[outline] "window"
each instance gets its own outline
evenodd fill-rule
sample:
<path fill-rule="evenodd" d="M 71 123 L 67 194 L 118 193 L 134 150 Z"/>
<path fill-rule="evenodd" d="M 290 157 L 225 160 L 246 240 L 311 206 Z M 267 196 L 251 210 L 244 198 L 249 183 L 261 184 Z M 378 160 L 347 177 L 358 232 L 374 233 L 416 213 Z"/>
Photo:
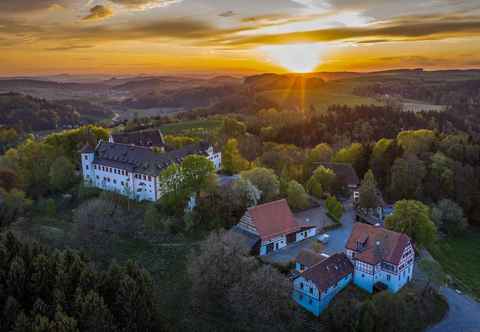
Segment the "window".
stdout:
<path fill-rule="evenodd" d="M 90 166 L 86 165 L 86 170 L 89 170 L 89 167 Z"/>
<path fill-rule="evenodd" d="M 88 160 L 88 156 L 86 154 L 84 159 L 87 160 Z"/>
<path fill-rule="evenodd" d="M 311 286 L 309 289 L 309 293 L 312 294 L 313 294 L 313 289 Z"/>
<path fill-rule="evenodd" d="M 94 167 L 95 171 L 97 168 L 95 164 Z"/>
<path fill-rule="evenodd" d="M 388 273 L 387 276 L 387 281 L 390 281 L 391 277 Z"/>
<path fill-rule="evenodd" d="M 115 185 L 117 183 L 115 179 L 114 178 L 113 182 Z"/>
<path fill-rule="evenodd" d="M 121 180 L 121 185 L 124 186 L 124 182 L 122 181 Z"/>
<path fill-rule="evenodd" d="M 99 179 L 99 176 L 97 174 L 96 178 Z"/>
<path fill-rule="evenodd" d="M 300 288 L 303 289 L 304 288 L 304 284 L 302 281 L 300 284 Z"/>

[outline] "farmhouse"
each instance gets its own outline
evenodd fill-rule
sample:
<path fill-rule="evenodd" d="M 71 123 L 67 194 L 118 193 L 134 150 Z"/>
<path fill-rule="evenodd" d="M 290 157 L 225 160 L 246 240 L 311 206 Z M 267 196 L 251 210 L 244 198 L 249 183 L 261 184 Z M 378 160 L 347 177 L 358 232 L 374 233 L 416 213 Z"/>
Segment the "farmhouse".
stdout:
<path fill-rule="evenodd" d="M 218 171 L 221 166 L 221 153 L 215 152 L 212 146 L 207 142 L 203 142 L 165 153 L 157 152 L 148 147 L 100 141 L 95 148 L 87 145 L 80 151 L 81 155 L 83 177 L 86 184 L 105 190 L 115 192 L 137 200 L 157 201 L 163 194 L 166 184 L 160 182 L 159 173 L 173 163 L 179 163 L 186 157 L 190 155 L 202 155 L 211 160 Z"/>
<path fill-rule="evenodd" d="M 410 239 L 407 235 L 387 230 L 381 227 L 360 223 L 356 223 L 353 228 L 352 232 L 346 246 L 346 254 L 353 264 L 355 269 L 354 278 L 355 285 L 371 293 L 376 289 L 387 289 L 394 294 L 403 287 L 412 277 L 414 261 L 414 250 Z"/>
<path fill-rule="evenodd" d="M 329 257 L 310 267 L 294 279 L 293 285 L 294 289 L 293 293 L 293 297 L 296 302 L 310 312 L 317 316 L 325 309 L 338 292 L 345 288 L 349 284 L 352 279 L 353 273 L 353 265 L 344 253 L 337 253 Z"/>
<path fill-rule="evenodd" d="M 301 241 L 305 239 L 316 235 L 316 227 L 311 225 L 302 225 L 296 220 L 291 211 L 286 200 L 280 200 L 264 204 L 249 208 L 241 219 L 238 225 L 233 228 L 234 231 L 242 235 L 245 239 L 246 243 L 249 243 L 253 254 L 262 256 L 285 247 L 290 244 Z"/>
<path fill-rule="evenodd" d="M 383 228 L 356 222 L 346 246 L 346 253 L 338 253 L 325 259 L 312 252 L 302 251 L 297 258 L 296 267 L 296 272 L 301 272 L 293 278 L 293 297 L 296 302 L 307 310 L 317 316 L 324 310 L 336 294 L 344 288 L 352 281 L 357 286 L 370 293 L 380 290 L 387 290 L 393 293 L 397 292 L 412 278 L 414 259 L 414 250 L 408 235 L 387 230 Z"/>
<path fill-rule="evenodd" d="M 158 148 L 164 152 L 166 145 L 163 135 L 160 130 L 145 130 L 147 131 L 117 133 L 109 135 L 109 143 L 116 143 L 146 147 L 154 148 Z"/>

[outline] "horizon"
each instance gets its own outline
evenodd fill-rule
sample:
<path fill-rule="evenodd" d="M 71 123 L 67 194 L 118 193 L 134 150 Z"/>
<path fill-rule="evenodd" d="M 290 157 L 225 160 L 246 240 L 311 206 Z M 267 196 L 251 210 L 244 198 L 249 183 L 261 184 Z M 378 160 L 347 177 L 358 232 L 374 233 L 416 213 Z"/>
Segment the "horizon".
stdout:
<path fill-rule="evenodd" d="M 245 4 L 235 0 L 219 2 L 212 0 L 67 0 L 21 0 L 0 4 L 1 17 L 0 22 L 0 76 L 53 75 L 64 73 L 75 75 L 120 75 L 201 74 L 208 73 L 241 75 L 269 72 L 275 73 L 308 72 L 365 72 L 415 68 L 420 67 L 429 70 L 480 69 L 480 4 L 476 0 L 464 1 L 434 0 L 424 1 L 377 1 L 373 4 L 358 0 L 268 0 Z"/>

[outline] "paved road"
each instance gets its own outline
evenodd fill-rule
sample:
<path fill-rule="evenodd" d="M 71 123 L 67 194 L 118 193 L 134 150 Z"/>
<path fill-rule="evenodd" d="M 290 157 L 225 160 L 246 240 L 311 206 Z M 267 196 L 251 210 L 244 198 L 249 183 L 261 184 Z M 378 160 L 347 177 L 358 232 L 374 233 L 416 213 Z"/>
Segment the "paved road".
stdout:
<path fill-rule="evenodd" d="M 438 324 L 428 329 L 427 332 L 480 332 L 480 303 L 465 295 L 458 294 L 452 289 L 443 287 L 440 291 L 441 294 L 446 297 L 449 305 L 449 311 L 444 319 Z"/>

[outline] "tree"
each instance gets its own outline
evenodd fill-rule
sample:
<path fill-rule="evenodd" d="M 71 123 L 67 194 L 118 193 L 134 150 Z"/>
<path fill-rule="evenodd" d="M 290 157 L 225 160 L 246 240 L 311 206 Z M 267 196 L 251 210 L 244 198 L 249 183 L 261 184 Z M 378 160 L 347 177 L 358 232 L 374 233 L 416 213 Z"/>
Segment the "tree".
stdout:
<path fill-rule="evenodd" d="M 415 242 L 417 246 L 423 246 L 423 247 L 431 245 L 435 239 L 436 235 L 436 228 L 430 217 L 430 211 L 429 207 L 418 201 L 412 200 L 401 200 L 395 204 L 393 213 L 385 219 L 385 227 L 388 229 L 406 234 Z"/>
<path fill-rule="evenodd" d="M 279 189 L 280 183 L 278 178 L 275 174 L 273 170 L 265 168 L 257 167 L 259 168 L 254 168 L 248 171 L 241 172 L 240 176 L 248 180 L 262 192 L 262 202 L 268 202 L 274 200 L 279 194 Z"/>
<path fill-rule="evenodd" d="M 399 146 L 404 150 L 405 154 L 416 154 L 416 155 L 430 151 L 435 140 L 435 134 L 432 130 L 422 129 L 421 130 L 409 131 L 404 131 L 400 132 L 397 136 L 397 141 Z"/>
<path fill-rule="evenodd" d="M 455 177 L 454 170 L 455 164 L 453 160 L 447 157 L 441 152 L 437 152 L 431 157 L 430 172 L 429 177 L 431 182 L 431 186 L 429 194 L 433 198 L 440 197 L 444 197 L 454 191 L 454 187 Z"/>
<path fill-rule="evenodd" d="M 374 174 L 378 184 L 381 189 L 385 189 L 390 179 L 390 171 L 392 166 L 395 159 L 400 156 L 401 152 L 398 146 L 394 140 L 390 139 L 383 138 L 377 141 L 373 147 L 371 156 L 370 157 L 369 165 Z"/>
<path fill-rule="evenodd" d="M 229 117 L 227 117 L 224 121 L 223 126 L 223 130 L 224 134 L 228 137 L 233 137 L 237 138 L 244 135 L 246 132 L 246 125 L 242 122 L 236 120 L 236 119 Z"/>
<path fill-rule="evenodd" d="M 223 169 L 226 173 L 231 174 L 235 174 L 242 171 L 248 169 L 249 165 L 248 161 L 243 158 L 240 153 L 238 149 L 238 144 L 237 140 L 232 138 L 233 139 L 229 139 L 225 145 L 222 156 L 222 161 Z"/>
<path fill-rule="evenodd" d="M 4 302 L 0 323 L 1 330 L 10 331 L 68 332 L 79 331 L 143 331 L 162 330 L 153 298 L 155 293 L 153 282 L 148 272 L 135 264 L 128 263 L 124 267 L 112 263 L 107 271 L 99 270 L 80 253 L 68 250 L 64 251 L 52 251 L 34 242 L 16 238 L 11 232 L 0 235 L 0 246 L 5 257 L 0 263 L 0 269 L 6 272 L 0 282 L 0 286 L 3 290 Z"/>
<path fill-rule="evenodd" d="M 247 179 L 241 176 L 233 185 L 232 189 L 238 196 L 240 198 L 246 203 L 246 206 L 256 206 L 259 202 L 263 193 L 254 185 Z"/>
<path fill-rule="evenodd" d="M 188 260 L 187 269 L 192 285 L 192 302 L 195 312 L 206 316 L 205 318 L 211 316 L 217 316 L 223 313 L 218 311 L 227 304 L 228 290 L 240 281 L 244 275 L 248 274 L 255 268 L 257 263 L 254 258 L 248 256 L 248 251 L 243 244 L 241 240 L 232 233 L 218 232 L 212 232 L 204 242 L 200 246 L 199 250 L 194 252 L 190 255 Z"/>
<path fill-rule="evenodd" d="M 58 191 L 64 191 L 68 189 L 74 182 L 76 178 L 75 173 L 75 165 L 67 158 L 63 156 L 59 156 L 53 163 L 50 168 L 49 174 L 50 182 L 50 186 L 53 190 Z"/>
<path fill-rule="evenodd" d="M 408 156 L 396 159 L 392 168 L 391 173 L 392 173 L 391 178 L 390 191 L 392 196 L 397 199 L 412 199 L 421 196 L 423 189 L 423 180 L 426 174 L 426 168 L 424 162 L 419 159 L 414 155 L 408 155 Z"/>
<path fill-rule="evenodd" d="M 340 222 L 342 216 L 344 212 L 344 209 L 342 204 L 337 200 L 335 196 L 329 196 L 326 201 L 325 204 L 328 212 L 335 220 L 336 221 Z"/>
<path fill-rule="evenodd" d="M 5 191 L 9 191 L 14 188 L 18 188 L 19 186 L 17 175 L 13 170 L 4 168 L 5 169 L 0 169 L 0 188 L 7 190 Z"/>
<path fill-rule="evenodd" d="M 467 221 L 464 215 L 463 209 L 456 203 L 448 199 L 443 199 L 434 206 L 432 210 L 432 219 L 438 229 L 445 231 L 449 235 L 458 236 L 464 232 L 467 226 Z"/>
<path fill-rule="evenodd" d="M 294 180 L 293 180 L 288 183 L 287 190 L 287 199 L 289 206 L 295 209 L 306 209 L 309 205 L 309 198 L 302 185 Z"/>
<path fill-rule="evenodd" d="M 362 144 L 358 143 L 352 143 L 350 146 L 342 148 L 336 152 L 332 159 L 333 162 L 345 163 L 349 163 L 351 164 L 356 168 L 357 164 L 361 159 L 364 152 L 364 148 Z"/>
<path fill-rule="evenodd" d="M 14 152 L 11 148 L 6 154 L 7 161 L 10 165 L 14 165 L 14 168 L 19 176 L 25 190 L 29 196 L 36 198 L 45 194 L 48 190 L 50 181 L 49 174 L 51 164 L 55 157 L 56 152 L 52 146 L 48 144 L 35 141 L 29 139 L 21 145 Z"/>
<path fill-rule="evenodd" d="M 291 331 L 301 322 L 295 316 L 295 311 L 292 310 L 291 285 L 288 279 L 272 266 L 264 265 L 252 272 L 247 274 L 235 285 L 228 292 L 228 301 L 230 309 L 233 313 L 231 317 L 238 331 Z"/>
<path fill-rule="evenodd" d="M 333 170 L 330 169 L 323 166 L 319 166 L 315 171 L 308 181 L 306 185 L 308 192 L 318 198 L 322 198 L 324 192 L 331 192 L 333 184 L 335 180 L 336 176 Z"/>
<path fill-rule="evenodd" d="M 325 143 L 321 143 L 323 144 L 319 144 L 312 149 L 308 151 L 305 163 L 304 169 L 305 179 L 311 176 L 312 172 L 316 169 L 316 165 L 320 162 L 326 162 L 330 161 L 333 155 L 333 151 L 331 147 Z"/>
<path fill-rule="evenodd" d="M 378 188 L 377 188 L 375 179 L 372 171 L 370 169 L 365 175 L 362 181 L 359 192 L 360 192 L 360 199 L 359 204 L 361 208 L 368 209 L 376 209 L 379 205 Z"/>
<path fill-rule="evenodd" d="M 3 202 L 0 205 L 0 227 L 3 228 L 8 226 L 17 220 L 17 218 L 23 216 L 28 210 L 32 206 L 32 201 L 26 198 L 26 194 L 20 190 L 14 189 L 8 192 L 0 188 L 0 200 Z"/>
<path fill-rule="evenodd" d="M 184 185 L 186 189 L 192 193 L 196 193 L 206 189 L 211 182 L 217 182 L 211 178 L 215 176 L 215 168 L 213 162 L 207 159 L 206 157 L 197 155 L 190 155 L 183 160 L 181 164 L 181 171 Z"/>

